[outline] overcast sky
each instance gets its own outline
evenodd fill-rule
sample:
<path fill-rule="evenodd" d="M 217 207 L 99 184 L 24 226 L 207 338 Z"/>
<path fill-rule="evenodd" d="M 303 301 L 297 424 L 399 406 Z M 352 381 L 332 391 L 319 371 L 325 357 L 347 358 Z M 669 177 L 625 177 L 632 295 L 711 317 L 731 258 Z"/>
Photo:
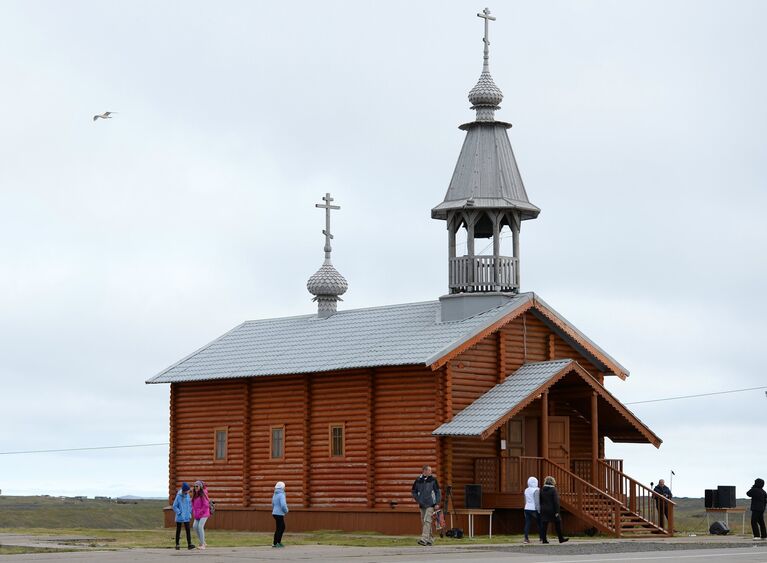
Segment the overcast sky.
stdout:
<path fill-rule="evenodd" d="M 464 136 L 456 126 L 473 118 L 466 96 L 482 69 L 482 22 L 474 15 L 485 5 L 468 2 L 56 2 L 4 0 L 0 13 L 0 451 L 167 442 L 169 386 L 144 384 L 146 379 L 244 320 L 314 312 L 304 282 L 322 263 L 324 217 L 313 205 L 329 190 L 343 209 L 334 215 L 334 264 L 350 282 L 343 309 L 434 299 L 447 291 L 445 223 L 430 219 L 430 209 L 443 199 Z M 767 385 L 763 363 L 767 231 L 765 178 L 767 5 L 756 1 L 516 2 L 492 4 L 491 71 L 505 98 L 497 118 L 514 123 L 510 136 L 530 199 L 543 213 L 522 227 L 522 281 L 632 371 L 628 381 L 610 381 L 609 389 L 625 402 Z M 756 476 L 767 476 L 764 434 L 765 392 L 759 391 L 630 407 L 665 441 L 661 447 L 608 445 L 607 456 L 625 458 L 626 472 L 647 484 L 675 470 L 674 494 L 693 497 L 718 484 L 735 484 L 740 497 Z M 0 487 L 4 494 L 167 494 L 167 447 L 60 454 L 0 455 Z M 92 122 L 92 115 L 108 110 L 120 112 L 110 121 Z"/>

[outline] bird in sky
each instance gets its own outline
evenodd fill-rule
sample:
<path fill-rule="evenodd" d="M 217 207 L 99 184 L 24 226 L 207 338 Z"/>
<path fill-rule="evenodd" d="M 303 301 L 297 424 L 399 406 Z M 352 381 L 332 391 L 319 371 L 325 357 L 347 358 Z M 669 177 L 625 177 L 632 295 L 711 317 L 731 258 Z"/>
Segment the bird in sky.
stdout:
<path fill-rule="evenodd" d="M 94 122 L 98 120 L 99 118 L 104 119 L 111 119 L 113 114 L 118 112 L 106 111 L 105 113 L 99 114 L 93 116 L 93 120 Z"/>

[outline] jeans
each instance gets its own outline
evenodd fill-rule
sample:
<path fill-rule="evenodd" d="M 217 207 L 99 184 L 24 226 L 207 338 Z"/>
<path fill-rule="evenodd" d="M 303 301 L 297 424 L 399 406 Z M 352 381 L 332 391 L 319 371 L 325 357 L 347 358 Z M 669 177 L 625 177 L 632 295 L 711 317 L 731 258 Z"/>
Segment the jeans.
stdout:
<path fill-rule="evenodd" d="M 203 517 L 194 521 L 193 527 L 195 532 L 199 539 L 200 545 L 205 545 L 205 534 L 204 527 L 209 517 Z"/>
<path fill-rule="evenodd" d="M 764 511 L 752 511 L 751 518 L 751 524 L 754 538 L 755 537 L 767 538 L 767 532 L 765 528 Z"/>
<path fill-rule="evenodd" d="M 525 521 L 524 528 L 524 539 L 527 540 L 529 539 L 528 534 L 529 536 L 530 526 L 532 521 L 535 520 L 537 524 L 539 536 L 542 540 L 543 539 L 541 522 L 540 513 L 535 510 L 524 510 Z"/>
<path fill-rule="evenodd" d="M 272 515 L 276 523 L 276 528 L 273 539 L 273 545 L 280 544 L 283 534 L 285 530 L 284 516 L 278 515 Z"/>
<path fill-rule="evenodd" d="M 185 529 L 187 544 L 191 546 L 192 545 L 191 540 L 190 528 L 190 524 L 187 520 L 186 522 L 176 522 L 176 529 L 175 542 L 177 546 L 179 545 L 180 535 L 182 524 Z"/>
<path fill-rule="evenodd" d="M 432 522 L 434 510 L 434 507 L 430 507 L 424 508 L 420 508 L 422 525 L 422 534 L 421 539 L 422 541 L 430 544 L 433 543 Z"/>

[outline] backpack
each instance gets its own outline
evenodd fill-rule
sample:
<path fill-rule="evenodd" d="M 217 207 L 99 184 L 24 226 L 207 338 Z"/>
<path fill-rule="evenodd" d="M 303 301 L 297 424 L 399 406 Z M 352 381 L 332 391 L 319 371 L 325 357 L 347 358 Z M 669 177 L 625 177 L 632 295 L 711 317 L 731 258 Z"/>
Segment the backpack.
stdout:
<path fill-rule="evenodd" d="M 216 508 L 216 504 L 214 500 L 208 499 L 209 501 L 209 510 L 211 517 L 215 512 Z"/>

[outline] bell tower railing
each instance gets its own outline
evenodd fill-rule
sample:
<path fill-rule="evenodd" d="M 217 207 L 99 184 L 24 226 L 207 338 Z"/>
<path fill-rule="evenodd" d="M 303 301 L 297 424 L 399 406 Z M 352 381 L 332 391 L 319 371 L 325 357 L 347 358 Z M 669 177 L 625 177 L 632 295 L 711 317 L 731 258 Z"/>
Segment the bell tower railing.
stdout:
<path fill-rule="evenodd" d="M 449 288 L 451 293 L 476 292 L 510 292 L 518 289 L 516 272 L 518 268 L 518 259 L 514 257 L 503 256 L 481 255 L 469 256 L 449 257 Z"/>

